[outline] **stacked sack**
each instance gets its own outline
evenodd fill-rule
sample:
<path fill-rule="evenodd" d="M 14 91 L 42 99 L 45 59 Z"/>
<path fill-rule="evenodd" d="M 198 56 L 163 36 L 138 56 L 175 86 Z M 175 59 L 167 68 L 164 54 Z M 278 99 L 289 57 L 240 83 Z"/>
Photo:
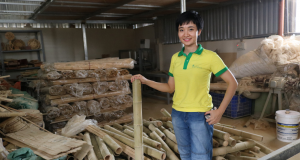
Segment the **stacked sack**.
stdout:
<path fill-rule="evenodd" d="M 129 107 L 132 107 L 132 97 L 128 94 L 131 94 L 128 81 L 131 77 L 127 69 L 132 69 L 134 65 L 134 61 L 130 59 L 107 58 L 107 59 L 92 60 L 86 61 L 43 64 L 39 73 L 40 80 L 34 81 L 32 82 L 31 86 L 36 88 L 43 106 L 41 108 L 42 112 L 46 113 L 46 119 L 54 123 L 66 121 L 73 117 L 75 115 L 86 115 L 87 117 L 91 116 L 100 122 L 107 121 L 107 122 L 118 119 L 124 116 L 125 114 L 124 110 Z"/>

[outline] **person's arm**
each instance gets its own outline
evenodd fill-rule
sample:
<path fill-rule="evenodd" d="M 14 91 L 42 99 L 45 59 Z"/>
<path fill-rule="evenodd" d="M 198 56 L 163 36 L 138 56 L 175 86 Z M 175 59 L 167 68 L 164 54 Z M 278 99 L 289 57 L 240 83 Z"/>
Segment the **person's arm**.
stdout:
<path fill-rule="evenodd" d="M 169 76 L 169 78 L 168 83 L 161 83 L 149 80 L 150 79 L 147 79 L 143 76 L 139 74 L 137 75 L 132 76 L 131 81 L 132 83 L 135 79 L 139 79 L 143 85 L 144 84 L 145 84 L 153 88 L 162 92 L 164 92 L 173 93 L 175 89 L 175 86 L 174 77 Z"/>
<path fill-rule="evenodd" d="M 215 124 L 219 122 L 222 116 L 231 100 L 235 93 L 238 86 L 238 84 L 235 78 L 230 71 L 231 70 L 228 70 L 219 76 L 228 84 L 228 88 L 227 89 L 224 97 L 223 100 L 220 105 L 218 109 L 216 110 L 209 111 L 205 113 L 205 115 L 210 114 L 210 118 L 206 120 L 210 125 L 213 124 Z"/>

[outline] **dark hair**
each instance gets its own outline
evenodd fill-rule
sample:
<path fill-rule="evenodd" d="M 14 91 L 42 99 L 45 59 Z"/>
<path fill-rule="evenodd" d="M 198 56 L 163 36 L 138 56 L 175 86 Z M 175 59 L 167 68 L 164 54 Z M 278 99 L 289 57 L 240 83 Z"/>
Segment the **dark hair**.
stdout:
<path fill-rule="evenodd" d="M 184 25 L 182 24 L 187 24 L 191 22 L 192 22 L 197 26 L 197 30 L 203 29 L 204 22 L 202 18 L 198 13 L 199 12 L 193 11 L 186 11 L 179 15 L 179 16 L 176 21 L 176 29 L 178 33 L 178 30 L 179 26 Z"/>

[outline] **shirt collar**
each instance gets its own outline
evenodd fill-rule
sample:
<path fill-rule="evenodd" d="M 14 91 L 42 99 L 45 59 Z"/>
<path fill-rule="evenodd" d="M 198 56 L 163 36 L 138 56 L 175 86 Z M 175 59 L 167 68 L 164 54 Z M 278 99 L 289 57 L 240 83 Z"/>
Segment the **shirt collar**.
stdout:
<path fill-rule="evenodd" d="M 203 49 L 202 45 L 200 44 L 198 44 L 198 49 L 194 52 L 189 52 L 191 53 L 195 53 L 199 55 L 202 53 Z M 185 47 L 184 46 L 178 55 L 178 57 L 184 55 L 185 54 L 184 51 Z"/>

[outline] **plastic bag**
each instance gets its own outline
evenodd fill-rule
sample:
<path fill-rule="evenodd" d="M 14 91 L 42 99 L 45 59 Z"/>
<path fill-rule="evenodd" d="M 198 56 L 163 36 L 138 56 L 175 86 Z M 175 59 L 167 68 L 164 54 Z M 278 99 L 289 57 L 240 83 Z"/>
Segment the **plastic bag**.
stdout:
<path fill-rule="evenodd" d="M 47 120 L 51 120 L 56 118 L 60 116 L 60 109 L 57 107 L 48 107 L 45 109 L 47 114 L 46 118 Z"/>
<path fill-rule="evenodd" d="M 117 87 L 118 85 L 118 89 L 126 92 L 126 91 L 130 90 L 128 80 L 122 80 L 116 79 L 116 82 L 115 80 Z"/>
<path fill-rule="evenodd" d="M 129 73 L 130 72 L 126 69 L 119 69 L 118 72 L 118 76 L 128 75 Z"/>
<path fill-rule="evenodd" d="M 79 133 L 83 131 L 87 126 L 92 125 L 96 125 L 97 123 L 96 121 L 91 119 L 87 120 L 85 120 L 86 116 L 84 115 L 78 116 L 80 115 L 75 115 L 69 120 L 67 124 L 62 130 L 62 135 L 68 137 L 74 136 Z"/>
<path fill-rule="evenodd" d="M 89 83 L 74 83 L 72 84 L 68 84 L 64 85 L 65 90 L 66 88 L 67 93 L 68 93 L 74 96 L 79 97 L 83 95 L 92 94 L 93 92 L 93 88 L 91 84 Z"/>
<path fill-rule="evenodd" d="M 49 94 L 54 96 L 61 95 L 65 95 L 67 93 L 65 89 L 65 88 L 60 85 L 56 85 L 49 87 Z"/>
<path fill-rule="evenodd" d="M 87 109 L 89 114 L 91 114 L 95 115 L 100 114 L 100 105 L 98 101 L 93 100 L 89 100 L 87 103 Z"/>
<path fill-rule="evenodd" d="M 88 75 L 88 71 L 86 70 L 75 70 L 74 73 L 77 79 L 78 78 L 86 78 Z"/>
<path fill-rule="evenodd" d="M 49 80 L 56 80 L 60 78 L 61 78 L 61 74 L 56 71 L 51 71 L 47 73 L 42 76 Z"/>
<path fill-rule="evenodd" d="M 111 91 L 116 91 L 120 90 L 116 82 L 108 82 L 108 90 Z"/>
<path fill-rule="evenodd" d="M 100 78 L 105 78 L 106 76 L 106 70 L 102 69 L 95 69 L 94 71 L 98 76 Z"/>
<path fill-rule="evenodd" d="M 97 101 L 98 101 L 100 106 L 102 109 L 106 109 L 110 107 L 110 102 L 108 98 L 102 97 L 104 98 L 97 99 Z"/>
<path fill-rule="evenodd" d="M 99 77 L 99 73 L 98 75 L 94 70 L 88 70 L 88 76 L 86 77 L 91 78 L 98 78 Z"/>
<path fill-rule="evenodd" d="M 118 73 L 118 69 L 116 68 L 109 68 L 111 69 L 106 69 L 106 77 L 109 78 L 117 77 L 119 72 Z"/>
<path fill-rule="evenodd" d="M 87 114 L 87 102 L 83 101 L 77 101 L 79 102 L 74 102 L 72 105 L 74 113 L 76 113 L 80 115 L 84 115 Z"/>
<path fill-rule="evenodd" d="M 73 107 L 69 104 L 59 104 L 58 107 L 60 111 L 60 115 L 65 116 L 63 117 L 70 118 L 68 117 L 72 116 L 73 112 Z"/>
<path fill-rule="evenodd" d="M 93 85 L 93 89 L 95 93 L 99 95 L 104 93 L 108 91 L 108 82 L 94 82 Z"/>
<path fill-rule="evenodd" d="M 65 79 L 72 79 L 76 78 L 76 76 L 73 70 L 62 70 L 61 73 L 62 77 L 60 78 Z"/>

